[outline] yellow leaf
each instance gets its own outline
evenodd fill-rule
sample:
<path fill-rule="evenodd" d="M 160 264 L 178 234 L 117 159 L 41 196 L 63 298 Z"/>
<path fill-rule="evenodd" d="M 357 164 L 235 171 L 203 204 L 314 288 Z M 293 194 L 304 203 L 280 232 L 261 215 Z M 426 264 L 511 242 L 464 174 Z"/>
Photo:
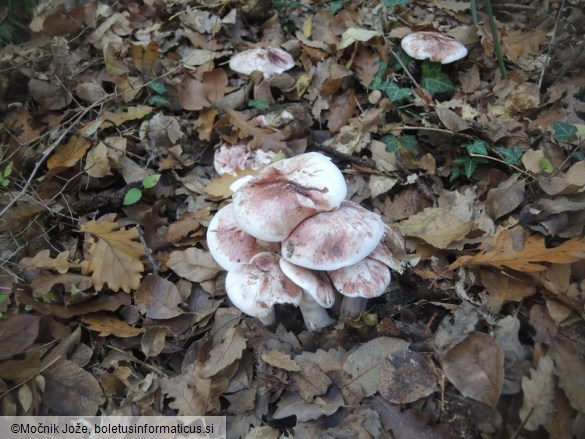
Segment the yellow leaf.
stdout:
<path fill-rule="evenodd" d="M 289 355 L 277 350 L 270 350 L 262 353 L 261 357 L 263 361 L 272 366 L 283 369 L 288 371 L 292 371 L 297 372 L 302 370 L 302 369 L 297 362 L 291 359 Z"/>
<path fill-rule="evenodd" d="M 88 250 L 88 256 L 84 264 L 84 272 L 92 273 L 92 283 L 98 292 L 106 284 L 114 291 L 122 290 L 129 293 L 132 289 L 136 289 L 140 284 L 140 274 L 143 270 L 143 265 L 140 261 L 140 257 L 144 255 L 143 245 L 133 240 L 139 237 L 136 228 L 114 230 L 118 228 L 117 223 L 106 221 L 101 222 L 91 221 L 80 226 L 80 231 L 90 233 L 98 238 L 97 242 L 93 243 Z"/>
<path fill-rule="evenodd" d="M 69 255 L 69 251 L 61 252 L 54 260 L 50 255 L 50 250 L 46 249 L 41 251 L 35 256 L 32 258 L 26 257 L 21 260 L 20 264 L 26 267 L 45 269 L 53 269 L 62 274 L 67 272 L 69 268 L 76 267 L 80 267 L 80 264 L 74 263 L 68 261 Z"/>
<path fill-rule="evenodd" d="M 311 37 L 312 29 L 312 19 L 310 16 L 307 20 L 304 21 L 303 26 L 303 34 L 306 38 L 310 38 Z"/>
<path fill-rule="evenodd" d="M 505 267 L 524 272 L 536 272 L 545 270 L 549 267 L 543 263 L 564 264 L 569 264 L 585 257 L 585 238 L 573 239 L 553 248 L 546 248 L 544 237 L 537 235 L 532 235 L 525 238 L 523 244 L 518 242 L 518 233 L 503 229 L 497 237 L 494 248 L 481 252 L 474 256 L 462 256 L 448 267 L 452 270 L 462 266 L 483 265 L 489 265 L 501 268 Z"/>
<path fill-rule="evenodd" d="M 93 331 L 98 332 L 100 336 L 105 337 L 109 335 L 114 335 L 117 337 L 132 337 L 140 334 L 144 332 L 145 328 L 136 328 L 127 324 L 127 323 L 113 316 L 103 313 L 94 313 L 86 315 L 82 318 L 83 322 Z"/>
<path fill-rule="evenodd" d="M 60 145 L 47 161 L 47 166 L 49 170 L 53 170 L 57 168 L 66 168 L 74 166 L 84 155 L 91 145 L 91 141 L 83 137 L 72 135 L 66 145 Z"/>

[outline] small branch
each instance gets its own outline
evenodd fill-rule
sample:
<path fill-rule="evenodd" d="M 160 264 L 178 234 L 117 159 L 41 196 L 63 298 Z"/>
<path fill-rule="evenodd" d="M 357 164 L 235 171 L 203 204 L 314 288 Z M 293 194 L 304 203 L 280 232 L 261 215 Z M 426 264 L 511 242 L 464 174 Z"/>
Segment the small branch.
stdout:
<path fill-rule="evenodd" d="M 336 159 L 344 162 L 348 162 L 359 166 L 374 169 L 376 169 L 376 165 L 375 161 L 371 159 L 355 157 L 351 155 L 340 152 L 331 147 L 323 145 L 314 141 L 310 141 L 310 146 L 317 150 L 323 151 L 332 157 Z"/>
<path fill-rule="evenodd" d="M 155 260 L 149 247 L 148 246 L 144 237 L 144 233 L 143 228 L 141 224 L 136 224 L 136 227 L 140 241 L 144 248 L 145 253 L 151 266 L 153 274 L 158 275 L 159 271 L 158 265 Z"/>
<path fill-rule="evenodd" d="M 538 83 L 538 89 L 541 89 L 543 83 L 546 70 L 550 62 L 554 43 L 558 27 L 559 21 L 560 23 L 561 11 L 563 10 L 566 0 L 563 1 L 557 12 L 553 33 L 550 41 L 549 46 L 541 73 Z"/>

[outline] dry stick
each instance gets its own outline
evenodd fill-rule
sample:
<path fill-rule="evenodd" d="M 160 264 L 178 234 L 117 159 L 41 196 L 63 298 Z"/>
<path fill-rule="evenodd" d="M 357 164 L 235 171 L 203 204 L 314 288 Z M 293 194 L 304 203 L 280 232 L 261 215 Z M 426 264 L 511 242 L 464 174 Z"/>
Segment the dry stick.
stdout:
<path fill-rule="evenodd" d="M 55 149 L 60 145 L 62 141 L 85 116 L 90 111 L 92 107 L 88 107 L 78 115 L 64 131 L 42 155 L 40 159 L 36 164 L 20 193 L 17 194 L 5 207 L 0 213 L 0 218 L 25 194 L 40 168 Z"/>
<path fill-rule="evenodd" d="M 545 74 L 547 68 L 549 64 L 551 59 L 551 55 L 558 27 L 559 21 L 560 23 L 561 11 L 563 10 L 566 0 L 563 1 L 558 10 L 552 35 L 547 53 L 545 57 L 544 63 L 538 83 L 538 90 L 541 89 Z"/>

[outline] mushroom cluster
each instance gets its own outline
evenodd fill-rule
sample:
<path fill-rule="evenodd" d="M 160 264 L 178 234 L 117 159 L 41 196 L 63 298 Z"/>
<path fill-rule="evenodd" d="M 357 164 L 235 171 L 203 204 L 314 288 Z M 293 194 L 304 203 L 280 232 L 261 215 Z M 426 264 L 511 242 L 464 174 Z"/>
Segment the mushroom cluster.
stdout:
<path fill-rule="evenodd" d="M 259 318 L 265 324 L 274 323 L 274 304 L 294 304 L 300 308 L 308 330 L 315 330 L 334 323 L 325 310 L 335 303 L 336 291 L 345 296 L 341 314 L 355 314 L 354 306 L 360 306 L 360 301 L 383 294 L 391 279 L 389 250 L 384 241 L 385 226 L 380 216 L 351 201 L 346 201 L 347 187 L 341 171 L 325 156 L 312 152 L 276 162 L 265 168 L 259 174 L 238 180 L 233 187 L 233 202 L 219 210 L 210 223 L 207 233 L 209 249 L 218 264 L 228 271 L 226 279 L 226 291 L 232 303 L 246 314 Z"/>

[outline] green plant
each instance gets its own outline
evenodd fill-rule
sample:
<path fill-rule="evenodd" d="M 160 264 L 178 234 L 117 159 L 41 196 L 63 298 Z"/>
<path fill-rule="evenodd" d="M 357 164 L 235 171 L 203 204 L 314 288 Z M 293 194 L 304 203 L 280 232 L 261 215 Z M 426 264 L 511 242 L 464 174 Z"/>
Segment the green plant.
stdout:
<path fill-rule="evenodd" d="M 0 0 L 0 45 L 4 45 L 23 41 L 29 32 L 28 26 L 34 10 L 38 3 L 38 0 Z"/>
<path fill-rule="evenodd" d="M 8 177 L 11 175 L 12 171 L 12 162 L 9 162 L 0 173 L 0 184 L 3 188 L 8 186 L 10 181 Z"/>
<path fill-rule="evenodd" d="M 389 81 L 384 81 L 383 78 L 388 66 L 388 63 L 381 61 L 379 63 L 380 67 L 373 81 L 369 86 L 369 90 L 379 90 L 385 92 L 389 99 L 394 102 L 398 102 L 407 99 L 412 98 L 413 94 L 410 88 L 402 88 L 397 83 Z"/>
<path fill-rule="evenodd" d="M 518 146 L 510 147 L 492 146 L 483 140 L 476 139 L 474 142 L 463 145 L 462 146 L 467 154 L 456 158 L 454 163 L 460 166 L 453 167 L 450 177 L 450 181 L 453 181 L 462 175 L 470 178 L 474 173 L 479 164 L 485 164 L 492 160 L 506 165 L 516 169 L 524 153 Z"/>
<path fill-rule="evenodd" d="M 262 110 L 269 108 L 268 100 L 264 99 L 260 99 L 256 100 L 257 99 L 253 99 L 248 101 L 247 105 L 251 108 Z"/>
<path fill-rule="evenodd" d="M 164 96 L 167 92 L 165 84 L 159 81 L 153 81 L 148 83 L 148 88 L 152 90 L 156 94 L 151 95 L 147 102 L 149 105 L 154 106 L 169 105 L 169 100 Z"/>
<path fill-rule="evenodd" d="M 443 93 L 450 93 L 454 91 L 455 86 L 447 74 L 442 71 L 441 64 L 429 61 L 424 61 L 422 65 L 422 72 L 421 87 L 428 91 L 432 95 Z"/>
<path fill-rule="evenodd" d="M 142 188 L 130 188 L 126 194 L 123 201 L 123 205 L 126 206 L 134 204 L 138 202 L 142 197 Z M 142 181 L 142 185 L 144 189 L 148 189 L 154 187 L 158 182 L 160 178 L 161 174 L 154 174 L 147 177 Z"/>

